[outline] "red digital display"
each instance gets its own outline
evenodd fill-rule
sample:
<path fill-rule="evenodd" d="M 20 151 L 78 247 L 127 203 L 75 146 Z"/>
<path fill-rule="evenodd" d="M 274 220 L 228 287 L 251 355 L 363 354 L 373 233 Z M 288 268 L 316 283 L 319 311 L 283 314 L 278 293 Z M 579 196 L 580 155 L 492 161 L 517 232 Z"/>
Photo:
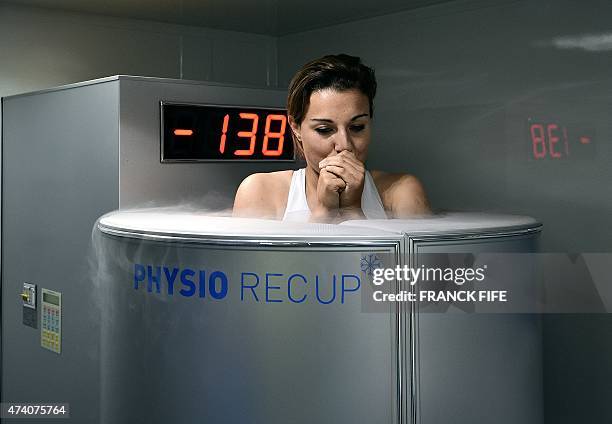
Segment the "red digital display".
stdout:
<path fill-rule="evenodd" d="M 531 158 L 538 160 L 549 159 L 553 160 L 566 159 L 572 157 L 578 157 L 582 158 L 592 156 L 594 151 L 594 138 L 590 131 L 583 128 L 573 127 L 572 131 L 568 131 L 568 127 L 556 122 L 533 122 L 529 121 L 529 128 L 530 146 Z"/>
<path fill-rule="evenodd" d="M 173 104 L 162 103 L 162 162 L 181 161 L 190 161 L 275 160 L 294 161 L 293 144 L 288 129 L 286 111 L 282 109 Z"/>
<path fill-rule="evenodd" d="M 184 129 L 176 129 L 172 132 L 176 136 L 191 136 L 193 135 L 193 131 L 192 130 Z"/>

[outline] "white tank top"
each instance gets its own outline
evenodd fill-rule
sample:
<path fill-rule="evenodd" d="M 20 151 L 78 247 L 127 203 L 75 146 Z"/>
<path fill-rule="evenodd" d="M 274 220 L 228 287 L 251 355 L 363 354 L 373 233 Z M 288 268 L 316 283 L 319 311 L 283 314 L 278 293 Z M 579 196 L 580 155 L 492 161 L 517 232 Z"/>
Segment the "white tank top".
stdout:
<path fill-rule="evenodd" d="M 286 209 L 283 217 L 283 221 L 301 222 L 307 222 L 310 216 L 311 212 L 307 203 L 306 194 L 305 168 L 301 168 L 293 172 Z M 388 219 L 380 197 L 370 173 L 366 169 L 364 180 L 364 186 L 361 201 L 361 207 L 364 214 L 368 219 Z"/>

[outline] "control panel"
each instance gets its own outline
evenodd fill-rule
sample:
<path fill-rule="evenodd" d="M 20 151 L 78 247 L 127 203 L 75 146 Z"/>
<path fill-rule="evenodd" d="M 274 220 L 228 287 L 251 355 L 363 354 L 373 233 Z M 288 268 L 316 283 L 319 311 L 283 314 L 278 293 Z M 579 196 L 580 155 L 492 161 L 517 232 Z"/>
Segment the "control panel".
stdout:
<path fill-rule="evenodd" d="M 61 350 L 61 293 L 44 288 L 42 288 L 41 311 L 41 319 L 42 323 L 41 328 L 41 346 L 59 354 Z"/>

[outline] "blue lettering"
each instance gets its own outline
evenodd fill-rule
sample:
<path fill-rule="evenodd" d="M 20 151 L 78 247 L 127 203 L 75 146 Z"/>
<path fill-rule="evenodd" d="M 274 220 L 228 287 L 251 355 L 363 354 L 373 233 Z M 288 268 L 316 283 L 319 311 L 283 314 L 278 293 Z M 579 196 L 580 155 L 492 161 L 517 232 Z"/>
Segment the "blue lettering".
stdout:
<path fill-rule="evenodd" d="M 199 295 L 200 299 L 205 297 L 206 287 L 206 271 L 204 270 L 200 270 L 199 275 Z"/>
<path fill-rule="evenodd" d="M 227 299 L 229 292 L 229 276 L 224 272 L 219 270 L 211 272 L 206 270 L 164 266 L 146 265 L 135 263 L 133 270 L 133 283 L 134 291 L 143 288 L 146 281 L 146 290 L 150 293 L 161 293 L 162 285 L 167 283 L 167 289 L 163 290 L 169 296 L 174 296 L 175 290 L 185 297 L 191 297 L 197 294 L 201 298 L 205 298 L 209 295 L 211 299 L 218 300 Z M 259 289 L 260 277 L 256 272 L 242 272 L 240 284 L 240 298 L 242 302 L 251 300 L 256 302 L 260 301 L 257 291 L 265 290 L 265 303 L 282 303 L 288 301 L 295 304 L 307 302 L 311 295 L 311 282 L 306 275 L 299 273 L 291 274 L 286 281 L 286 300 L 285 296 L 285 273 L 265 273 L 265 287 Z M 361 287 L 361 280 L 358 274 L 330 274 L 326 277 L 315 274 L 315 294 L 316 302 L 324 305 L 331 304 L 338 300 L 343 304 L 351 300 L 350 293 L 358 293 Z M 181 286 L 177 286 L 180 277 Z"/>
<path fill-rule="evenodd" d="M 266 302 L 275 303 L 282 302 L 282 300 L 280 299 L 270 299 L 269 294 L 269 293 L 271 289 L 278 290 L 280 289 L 280 286 L 272 286 L 268 283 L 270 283 L 270 279 L 269 277 L 277 276 L 281 276 L 284 274 L 280 274 L 266 273 Z"/>
<path fill-rule="evenodd" d="M 225 298 L 227 294 L 228 290 L 228 283 L 227 276 L 223 272 L 219 271 L 215 271 L 210 275 L 209 282 L 209 291 L 211 296 L 217 300 Z M 221 289 L 217 292 L 216 281 L 218 278 L 221 283 Z"/>
<path fill-rule="evenodd" d="M 184 286 L 189 287 L 189 290 L 181 289 L 180 292 L 183 296 L 190 297 L 195 293 L 196 288 L 194 282 L 188 278 L 189 276 L 193 277 L 196 273 L 192 270 L 187 268 L 181 272 L 181 281 Z"/>
<path fill-rule="evenodd" d="M 173 268 L 171 273 L 170 273 L 168 268 L 164 266 L 164 274 L 166 278 L 168 285 L 168 295 L 173 295 L 174 287 L 174 282 L 176 278 L 178 273 L 178 269 L 177 268 Z"/>
<path fill-rule="evenodd" d="M 345 295 L 346 292 L 354 292 L 359 290 L 360 286 L 360 280 L 358 276 L 354 275 L 344 275 L 343 273 L 342 278 L 342 288 L 341 301 L 342 305 L 344 303 Z M 349 279 L 347 278 L 352 278 L 356 280 L 357 282 L 356 287 L 355 287 L 351 289 L 347 289 L 345 285 L 345 279 Z"/>
<path fill-rule="evenodd" d="M 255 291 L 255 287 L 257 287 L 259 283 L 259 278 L 257 274 L 253 273 L 244 273 L 244 271 L 241 275 L 241 301 L 244 301 L 244 289 L 246 288 L 251 290 L 254 297 L 257 302 L 259 301 L 258 297 Z M 255 277 L 255 281 L 256 281 L 254 285 L 246 285 L 245 282 L 245 276 L 250 276 Z"/>
<path fill-rule="evenodd" d="M 291 284 L 293 279 L 299 277 L 303 280 L 304 284 L 308 283 L 306 279 L 303 275 L 299 274 L 294 274 L 289 277 L 288 282 L 288 297 L 292 302 L 297 303 L 301 303 L 305 301 L 307 296 L 305 293 L 302 298 L 299 299 L 301 300 L 297 300 L 292 297 L 291 290 Z"/>
<path fill-rule="evenodd" d="M 333 277 L 332 292 L 332 297 L 327 301 L 322 300 L 319 294 L 319 277 L 317 274 L 316 279 L 316 286 L 315 290 L 316 294 L 316 297 L 319 302 L 323 304 L 328 304 L 333 302 L 336 296 L 336 278 L 335 274 Z"/>
<path fill-rule="evenodd" d="M 134 289 L 138 289 L 139 282 L 143 282 L 145 278 L 146 275 L 144 266 L 139 264 L 134 264 Z"/>
<path fill-rule="evenodd" d="M 153 276 L 153 267 L 147 265 L 148 283 L 147 291 L 152 293 L 152 285 L 155 284 L 157 293 L 160 293 L 160 285 L 161 269 L 159 266 L 155 267 L 156 274 L 157 275 Z"/>

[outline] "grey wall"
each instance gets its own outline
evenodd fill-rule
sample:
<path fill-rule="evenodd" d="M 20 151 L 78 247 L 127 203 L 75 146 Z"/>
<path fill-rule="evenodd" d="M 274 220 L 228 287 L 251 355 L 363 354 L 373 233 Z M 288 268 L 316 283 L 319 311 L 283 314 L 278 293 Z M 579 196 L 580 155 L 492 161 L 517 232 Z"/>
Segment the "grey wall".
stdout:
<path fill-rule="evenodd" d="M 612 172 L 611 129 L 612 95 L 612 5 L 609 1 L 545 0 L 515 1 L 506 0 L 476 1 L 472 0 L 449 3 L 282 37 L 278 41 L 279 82 L 286 85 L 294 71 L 307 60 L 325 54 L 343 52 L 358 55 L 376 68 L 379 84 L 375 115 L 376 135 L 368 167 L 414 173 L 423 181 L 435 208 L 497 210 L 533 215 L 544 222 L 542 250 L 562 252 L 608 252 L 612 239 Z M 610 315 L 549 315 L 544 318 L 545 412 L 548 423 L 609 422 L 612 418 L 612 365 L 612 319 Z M 558 159 L 534 160 L 528 125 L 535 122 L 556 123 L 567 127 L 571 156 Z M 595 142 L 587 147 L 576 142 L 578 135 L 590 135 Z"/>
<path fill-rule="evenodd" d="M 65 12 L 57 12 L 44 9 L 17 7 L 0 3 L 0 97 L 80 81 L 117 74 L 140 75 L 263 85 L 276 85 L 276 41 L 274 37 L 193 27 Z"/>
<path fill-rule="evenodd" d="M 609 123 L 612 58 L 612 4 L 604 1 L 537 0 L 533 1 L 475 1 L 471 0 L 420 9 L 283 37 L 279 41 L 279 84 L 287 84 L 292 74 L 304 61 L 326 53 L 344 52 L 359 55 L 376 68 L 380 88 L 377 96 L 375 122 L 377 129 L 369 167 L 414 173 L 422 179 L 435 207 L 459 209 L 491 209 L 534 215 L 546 224 L 542 248 L 557 251 L 604 251 L 609 245 L 612 231 L 606 211 L 612 210 L 612 169 L 609 165 L 611 128 Z M 597 155 L 584 159 L 578 146 L 572 144 L 571 157 L 557 160 L 532 160 L 528 123 L 530 118 L 536 121 L 557 123 L 567 126 L 570 134 L 594 133 Z M 586 34 L 601 36 L 585 39 Z"/>

